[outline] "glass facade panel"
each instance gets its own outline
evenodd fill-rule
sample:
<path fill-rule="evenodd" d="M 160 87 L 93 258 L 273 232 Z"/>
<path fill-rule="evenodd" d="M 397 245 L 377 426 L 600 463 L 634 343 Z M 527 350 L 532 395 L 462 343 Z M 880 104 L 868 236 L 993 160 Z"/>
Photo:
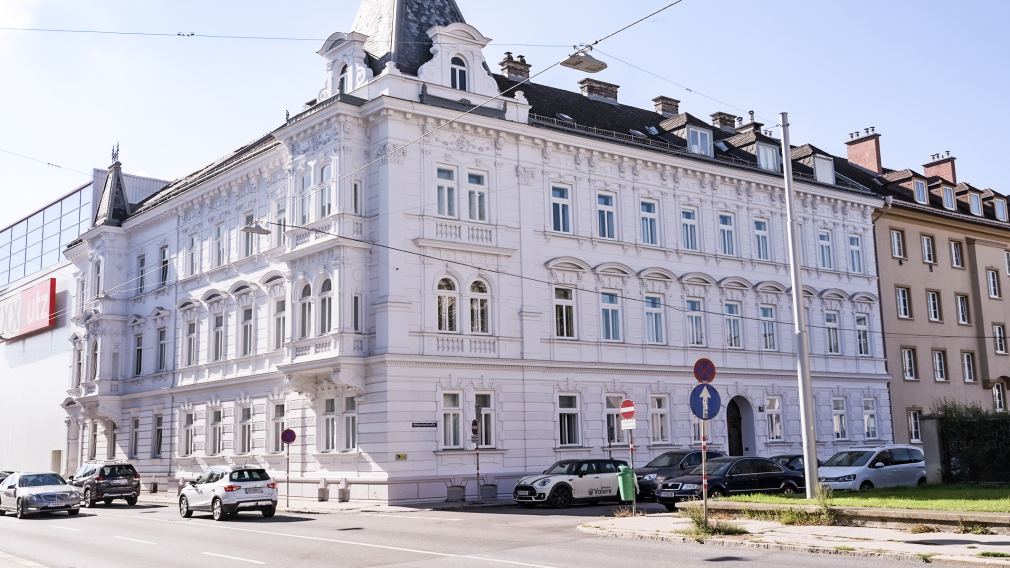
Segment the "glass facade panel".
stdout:
<path fill-rule="evenodd" d="M 92 226 L 91 187 L 85 187 L 8 228 L 0 231 L 0 288 L 24 277 L 56 265 L 63 259 L 62 250 L 71 242 L 75 240 Z"/>

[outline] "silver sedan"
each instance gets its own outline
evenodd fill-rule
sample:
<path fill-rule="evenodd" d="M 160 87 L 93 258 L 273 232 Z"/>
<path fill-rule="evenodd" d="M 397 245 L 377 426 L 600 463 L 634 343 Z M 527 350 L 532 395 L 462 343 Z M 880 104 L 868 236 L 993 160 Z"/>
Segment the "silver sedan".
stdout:
<path fill-rule="evenodd" d="M 0 482 L 0 516 L 12 511 L 19 519 L 30 513 L 66 511 L 72 517 L 80 512 L 81 497 L 79 492 L 56 473 L 46 472 L 15 472 Z"/>

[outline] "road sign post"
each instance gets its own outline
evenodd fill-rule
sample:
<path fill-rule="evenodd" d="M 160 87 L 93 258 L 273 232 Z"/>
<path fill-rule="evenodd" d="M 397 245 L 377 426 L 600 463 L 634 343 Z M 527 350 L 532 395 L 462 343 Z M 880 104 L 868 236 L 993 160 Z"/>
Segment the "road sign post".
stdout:
<path fill-rule="evenodd" d="M 634 431 L 636 427 L 635 414 L 635 408 L 632 400 L 626 399 L 620 403 L 621 426 L 621 430 L 627 430 L 629 433 L 629 448 L 631 465 L 631 469 L 634 470 Z M 632 499 L 632 506 L 633 516 L 637 514 L 637 486 Z"/>
<path fill-rule="evenodd" d="M 287 428 L 281 433 L 281 440 L 284 445 L 285 443 L 286 463 L 286 487 L 285 492 L 286 504 L 286 508 L 290 508 L 290 450 L 291 446 L 296 439 L 296 434 L 294 430 Z"/>
<path fill-rule="evenodd" d="M 707 422 L 718 414 L 721 404 L 721 398 L 716 390 L 709 383 L 715 380 L 716 372 L 715 364 L 709 359 L 700 357 L 694 364 L 694 374 L 699 384 L 692 390 L 689 401 L 692 413 L 700 420 L 701 456 L 702 480 L 701 486 L 703 505 L 703 518 L 704 526 L 708 528 L 708 509 L 707 505 L 708 495 L 707 450 Z"/>
<path fill-rule="evenodd" d="M 474 419 L 471 424 L 471 430 L 475 446 L 476 470 L 477 487 L 476 491 L 476 502 L 481 502 L 481 491 L 480 464 L 480 455 L 479 451 L 480 447 L 480 420 Z M 478 407 L 478 416 L 480 416 L 479 411 L 480 407 Z"/>

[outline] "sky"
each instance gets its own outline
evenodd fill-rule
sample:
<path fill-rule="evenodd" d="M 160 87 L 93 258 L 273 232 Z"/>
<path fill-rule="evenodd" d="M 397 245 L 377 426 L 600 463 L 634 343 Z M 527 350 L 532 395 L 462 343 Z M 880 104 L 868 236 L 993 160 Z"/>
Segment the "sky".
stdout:
<path fill-rule="evenodd" d="M 286 110 L 296 113 L 323 85 L 324 62 L 315 52 L 333 31 L 349 31 L 359 0 L 171 0 L 0 0 L 0 26 L 92 30 L 312 38 L 308 41 L 253 40 L 0 30 L 0 229 L 88 181 L 91 169 L 109 166 L 111 146 L 120 144 L 120 159 L 126 172 L 169 180 L 179 178 L 281 125 Z M 596 55 L 610 66 L 593 77 L 620 85 L 619 101 L 649 109 L 657 94 L 681 99 L 681 109 L 704 119 L 717 110 L 744 116 L 748 109 L 771 122 L 788 110 L 793 144 L 810 143 L 841 156 L 849 133 L 872 125 L 881 134 L 884 167 L 920 169 L 932 154 L 949 151 L 957 157 L 958 179 L 1008 194 L 1010 179 L 999 141 L 1010 128 L 1010 40 L 1004 25 L 1010 18 L 1010 2 L 1002 0 L 951 2 L 947 0 L 683 0 L 680 4 L 599 44 Z M 492 40 L 484 55 L 495 72 L 505 50 L 525 54 L 535 73 L 566 56 L 572 44 L 588 43 L 667 4 L 670 0 L 510 0 L 456 0 L 467 21 Z M 535 81 L 573 90 L 585 75 L 559 66 L 538 77 Z M 62 167 L 14 156 L 12 152 Z"/>

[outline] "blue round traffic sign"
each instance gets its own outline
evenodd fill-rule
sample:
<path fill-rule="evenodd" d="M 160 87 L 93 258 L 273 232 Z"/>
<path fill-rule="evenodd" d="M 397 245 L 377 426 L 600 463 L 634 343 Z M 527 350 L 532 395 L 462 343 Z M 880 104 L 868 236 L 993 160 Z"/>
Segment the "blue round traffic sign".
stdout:
<path fill-rule="evenodd" d="M 716 367 L 713 361 L 707 358 L 699 358 L 694 365 L 693 371 L 695 377 L 699 383 L 711 383 L 716 378 Z"/>
<path fill-rule="evenodd" d="M 691 410 L 694 415 L 700 419 L 705 420 L 712 419 L 717 416 L 721 407 L 721 398 L 717 390 L 709 384 L 700 384 L 692 389 L 689 401 Z"/>

